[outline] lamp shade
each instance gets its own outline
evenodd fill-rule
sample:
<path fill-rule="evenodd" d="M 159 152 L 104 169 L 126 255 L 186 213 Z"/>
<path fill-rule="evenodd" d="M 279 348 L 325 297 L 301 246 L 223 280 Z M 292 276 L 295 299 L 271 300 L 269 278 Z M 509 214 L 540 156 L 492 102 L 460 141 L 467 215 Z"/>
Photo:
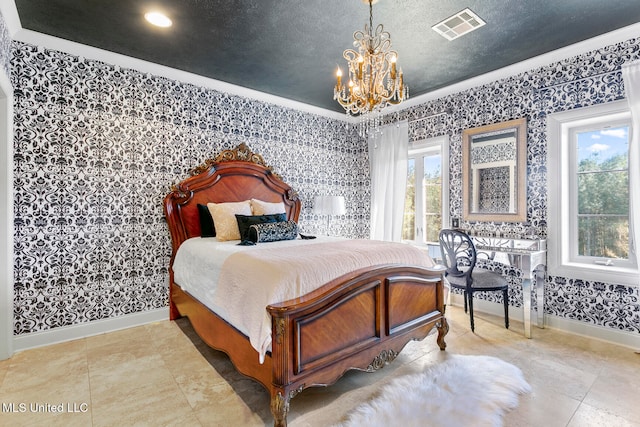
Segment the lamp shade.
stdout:
<path fill-rule="evenodd" d="M 325 196 L 316 196 L 314 200 L 314 212 L 321 215 L 343 215 L 346 213 L 345 202 L 345 198 L 342 196 L 333 196 L 327 195 Z"/>

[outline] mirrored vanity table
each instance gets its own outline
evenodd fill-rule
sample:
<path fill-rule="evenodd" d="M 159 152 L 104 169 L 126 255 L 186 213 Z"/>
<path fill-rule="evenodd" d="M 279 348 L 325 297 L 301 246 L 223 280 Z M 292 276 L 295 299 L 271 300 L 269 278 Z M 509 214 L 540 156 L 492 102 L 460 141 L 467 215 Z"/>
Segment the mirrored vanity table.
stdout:
<path fill-rule="evenodd" d="M 536 325 L 544 329 L 544 285 L 546 273 L 546 239 L 517 239 L 497 237 L 489 237 L 471 236 L 480 258 L 481 254 L 497 262 L 508 262 L 509 265 L 522 271 L 523 316 L 525 337 L 531 338 L 531 326 L 533 314 L 532 300 L 532 284 L 535 284 L 536 296 Z M 498 254 L 504 255 L 496 259 Z"/>

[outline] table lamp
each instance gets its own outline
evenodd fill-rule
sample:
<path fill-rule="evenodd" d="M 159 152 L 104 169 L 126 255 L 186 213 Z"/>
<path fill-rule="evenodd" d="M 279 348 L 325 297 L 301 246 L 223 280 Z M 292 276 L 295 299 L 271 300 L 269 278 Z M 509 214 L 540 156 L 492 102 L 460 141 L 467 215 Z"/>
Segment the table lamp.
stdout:
<path fill-rule="evenodd" d="M 343 215 L 346 213 L 345 202 L 345 198 L 341 196 L 323 195 L 325 196 L 316 196 L 314 200 L 314 206 L 313 211 L 318 214 L 327 216 L 326 235 L 329 235 L 331 217 L 334 215 Z"/>

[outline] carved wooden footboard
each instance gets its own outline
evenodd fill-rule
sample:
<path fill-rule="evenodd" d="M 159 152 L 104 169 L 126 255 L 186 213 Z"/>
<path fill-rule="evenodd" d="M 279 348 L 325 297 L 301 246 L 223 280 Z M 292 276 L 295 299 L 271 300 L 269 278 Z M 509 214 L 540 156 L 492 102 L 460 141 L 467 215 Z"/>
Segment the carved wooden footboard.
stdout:
<path fill-rule="evenodd" d="M 435 325 L 438 329 L 438 345 L 443 351 L 446 346 L 444 340 L 448 327 L 444 314 L 444 304 L 442 270 L 390 265 L 355 272 L 349 277 L 343 277 L 302 298 L 272 305 L 267 308 L 273 319 L 272 365 L 273 377 L 271 408 L 276 426 L 284 426 L 291 398 L 307 387 L 332 384 L 349 369 L 358 369 L 370 372 L 377 370 L 395 358 L 408 341 L 423 339 Z"/>

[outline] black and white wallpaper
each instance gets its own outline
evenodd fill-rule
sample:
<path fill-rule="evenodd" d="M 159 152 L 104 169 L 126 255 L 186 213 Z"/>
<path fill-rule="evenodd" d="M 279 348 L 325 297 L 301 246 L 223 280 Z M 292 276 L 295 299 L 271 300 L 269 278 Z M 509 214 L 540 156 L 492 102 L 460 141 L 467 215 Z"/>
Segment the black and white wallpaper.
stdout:
<path fill-rule="evenodd" d="M 335 231 L 354 238 L 368 235 L 369 197 L 368 163 L 365 145 L 343 122 L 207 89 L 19 42 L 13 42 L 11 74 L 15 100 L 15 139 L 14 172 L 15 198 L 15 333 L 19 335 L 167 306 L 167 271 L 171 245 L 161 203 L 173 183 L 187 177 L 189 170 L 221 151 L 243 142 L 259 154 L 298 191 L 303 204 L 300 228 L 312 234 L 323 221 L 313 216 L 309 203 L 317 193 L 345 195 L 349 214 L 334 220 Z"/>
<path fill-rule="evenodd" d="M 498 81 L 461 92 L 397 113 L 387 120 L 427 118 L 410 123 L 410 140 L 414 141 L 446 134 L 450 135 L 450 214 L 452 218 L 462 218 L 462 130 L 471 128 L 526 117 L 528 132 L 527 172 L 528 176 L 527 201 L 527 221 L 522 223 L 461 222 L 461 227 L 476 233 L 500 233 L 505 236 L 520 237 L 534 235 L 543 238 L 547 237 L 547 208 L 548 204 L 546 162 L 547 149 L 546 118 L 549 114 L 581 107 L 610 102 L 624 98 L 624 88 L 620 68 L 623 64 L 640 58 L 640 38 L 612 45 Z M 627 332 L 640 333 L 640 300 L 637 287 L 616 284 L 614 276 L 611 284 L 560 277 L 548 277 L 545 286 L 545 313 L 560 317 Z M 512 305 L 523 305 L 520 283 L 521 272 L 509 271 L 512 285 L 509 298 Z M 501 296 L 489 292 L 480 298 L 501 302 Z M 503 265 L 495 264 L 487 267 L 499 271 L 506 269 Z"/>
<path fill-rule="evenodd" d="M 15 334 L 20 335 L 148 310 L 167 305 L 167 266 L 171 249 L 161 204 L 172 183 L 187 177 L 187 171 L 221 150 L 245 142 L 258 153 L 298 191 L 303 202 L 300 227 L 310 233 L 321 231 L 323 221 L 313 215 L 309 202 L 318 194 L 345 195 L 349 214 L 333 220 L 334 231 L 348 237 L 367 237 L 369 220 L 369 171 L 366 145 L 355 129 L 342 122 L 55 51 L 10 40 L 7 30 L 0 24 L 0 62 L 14 85 L 15 287 Z M 640 58 L 640 40 L 634 39 L 410 108 L 390 118 L 423 119 L 410 123 L 410 139 L 415 141 L 445 134 L 450 135 L 450 179 L 451 217 L 462 217 L 461 130 L 523 117 L 528 119 L 528 221 L 521 223 L 462 223 L 464 227 L 479 232 L 496 232 L 514 235 L 547 236 L 546 115 L 555 112 L 624 98 L 620 64 Z M 640 308 L 637 288 L 551 276 L 546 283 L 545 313 L 627 332 L 640 333 Z M 491 265 L 496 270 L 506 269 L 512 283 L 517 285 L 522 273 L 501 265 Z M 521 288 L 511 287 L 510 304 L 521 305 Z"/>
<path fill-rule="evenodd" d="M 10 65 L 11 55 L 11 37 L 4 18 L 0 12 L 0 68 L 5 74 L 5 75 L 9 76 Z"/>

